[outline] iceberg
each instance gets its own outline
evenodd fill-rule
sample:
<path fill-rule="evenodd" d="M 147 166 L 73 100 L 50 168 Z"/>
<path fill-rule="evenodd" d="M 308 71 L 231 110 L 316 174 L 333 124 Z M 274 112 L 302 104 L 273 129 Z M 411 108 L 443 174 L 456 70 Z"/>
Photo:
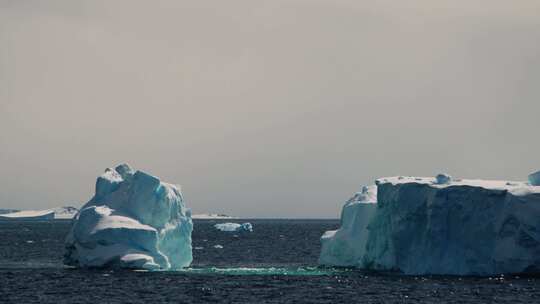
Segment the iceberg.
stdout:
<path fill-rule="evenodd" d="M 76 267 L 110 267 L 131 268 L 152 270 L 157 269 L 174 269 L 189 266 L 192 260 L 191 232 L 193 227 L 190 210 L 186 207 L 179 187 L 161 181 L 156 177 L 143 172 L 134 170 L 125 163 L 113 169 L 109 168 L 97 179 L 95 193 L 91 200 L 83 206 L 74 219 L 72 227 L 65 241 L 64 264 Z"/>
<path fill-rule="evenodd" d="M 400 272 L 413 275 L 433 274 L 456 275 L 478 275 L 482 276 L 513 273 L 540 273 L 540 188 L 524 182 L 448 179 L 439 177 L 433 178 L 405 177 L 393 177 L 377 179 L 376 186 L 370 186 L 347 202 L 343 208 L 340 229 L 327 232 L 321 238 L 322 247 L 319 261 L 322 265 L 355 267 L 365 269 Z"/>
<path fill-rule="evenodd" d="M 53 220 L 55 219 L 55 215 L 54 211 L 50 210 L 45 210 L 39 211 L 30 210 L 26 211 L 18 211 L 10 213 L 2 214 L 0 216 L 0 221 L 14 220 L 23 221 L 42 221 Z"/>
<path fill-rule="evenodd" d="M 13 213 L 21 211 L 22 210 L 14 209 L 0 209 L 0 215 L 6 214 Z"/>
<path fill-rule="evenodd" d="M 223 214 L 203 213 L 201 214 L 192 214 L 192 219 L 234 219 L 234 217 L 224 214 Z"/>
<path fill-rule="evenodd" d="M 538 172 L 533 173 L 528 176 L 529 183 L 534 186 L 540 186 L 540 171 L 536 171 Z"/>
<path fill-rule="evenodd" d="M 0 214 L 0 220 L 11 220 L 40 221 L 44 220 L 67 219 L 71 219 L 77 214 L 79 210 L 77 208 L 69 206 L 63 206 L 65 207 L 60 207 L 43 210 L 26 210 L 22 211 L 18 210 L 11 212 Z"/>
<path fill-rule="evenodd" d="M 214 227 L 219 230 L 221 231 L 228 232 L 252 232 L 253 230 L 252 224 L 247 222 L 247 223 L 240 224 L 236 223 L 225 223 L 215 224 Z"/>
<path fill-rule="evenodd" d="M 375 212 L 377 199 L 377 186 L 364 187 L 345 203 L 341 215 L 341 222 L 339 230 L 325 232 L 321 238 L 321 244 L 322 246 L 319 264 L 338 266 L 355 266 L 359 264 L 358 257 L 363 257 L 365 252 L 365 247 L 368 235 L 367 224 Z"/>

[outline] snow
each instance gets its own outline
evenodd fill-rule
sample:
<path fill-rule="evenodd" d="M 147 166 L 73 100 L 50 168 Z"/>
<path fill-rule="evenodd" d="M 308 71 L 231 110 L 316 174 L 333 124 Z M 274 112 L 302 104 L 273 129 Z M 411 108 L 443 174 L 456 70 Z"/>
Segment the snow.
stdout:
<path fill-rule="evenodd" d="M 188 266 L 192 260 L 191 236 L 192 228 L 191 212 L 185 205 L 178 186 L 162 182 L 158 178 L 141 171 L 136 171 L 124 163 L 114 169 L 108 168 L 102 176 L 97 178 L 95 196 L 82 207 L 75 219 L 71 230 L 66 239 L 64 261 L 66 265 L 78 267 L 119 267 L 151 270 L 160 269 L 175 269 Z"/>
<path fill-rule="evenodd" d="M 321 237 L 322 246 L 320 263 L 325 265 L 350 266 L 374 270 L 397 271 L 408 274 L 493 275 L 507 273 L 540 272 L 540 188 L 524 182 L 455 179 L 442 184 L 436 178 L 424 177 L 403 177 L 378 178 L 376 202 L 361 197 L 348 201 L 343 208 L 341 228 L 336 231 L 327 232 Z"/>
<path fill-rule="evenodd" d="M 429 177 L 386 177 L 375 180 L 375 184 L 390 184 L 395 185 L 413 183 L 413 184 L 430 185 L 434 188 L 442 189 L 452 186 L 466 186 L 482 188 L 488 190 L 495 190 L 508 191 L 517 195 L 530 193 L 534 193 L 540 191 L 540 188 L 533 186 L 526 182 L 520 181 L 493 180 L 471 179 L 455 179 L 450 182 L 452 183 L 444 184 L 438 184 L 435 178 Z"/>
<path fill-rule="evenodd" d="M 30 210 L 28 211 L 20 211 L 12 213 L 4 214 L 0 215 L 0 219 L 5 218 L 9 219 L 30 220 L 50 220 L 54 219 L 54 212 L 49 210 L 36 211 Z"/>
<path fill-rule="evenodd" d="M 242 224 L 236 223 L 224 223 L 216 224 L 213 226 L 217 229 L 221 231 L 228 232 L 241 232 L 243 231 L 248 232 L 252 232 L 253 230 L 252 224 L 247 222 Z"/>
<path fill-rule="evenodd" d="M 18 211 L 10 213 L 2 214 L 0 215 L 0 219 L 4 217 L 12 219 L 25 220 L 42 220 L 65 219 L 71 219 L 77 214 L 78 210 L 77 208 L 67 206 L 65 207 L 60 207 L 43 210 L 32 210 Z"/>

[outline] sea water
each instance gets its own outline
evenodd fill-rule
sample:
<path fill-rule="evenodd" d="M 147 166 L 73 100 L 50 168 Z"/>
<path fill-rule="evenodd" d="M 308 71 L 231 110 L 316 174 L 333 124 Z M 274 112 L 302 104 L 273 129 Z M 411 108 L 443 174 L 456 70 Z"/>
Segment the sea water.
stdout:
<path fill-rule="evenodd" d="M 85 270 L 67 268 L 62 265 L 63 242 L 70 226 L 70 221 L 32 222 L 0 222 L 0 303 L 251 303 L 432 303 L 495 302 L 534 303 L 540 300 L 540 279 L 535 277 L 503 276 L 482 278 L 431 276 L 406 276 L 388 273 L 373 273 L 347 269 L 319 268 L 317 264 L 320 247 L 319 239 L 324 231 L 339 227 L 339 220 L 256 220 L 250 219 L 237 222 L 251 221 L 254 228 L 253 232 L 234 233 L 219 231 L 212 226 L 224 220 L 195 220 L 193 238 L 193 262 L 190 268 L 173 271 Z"/>

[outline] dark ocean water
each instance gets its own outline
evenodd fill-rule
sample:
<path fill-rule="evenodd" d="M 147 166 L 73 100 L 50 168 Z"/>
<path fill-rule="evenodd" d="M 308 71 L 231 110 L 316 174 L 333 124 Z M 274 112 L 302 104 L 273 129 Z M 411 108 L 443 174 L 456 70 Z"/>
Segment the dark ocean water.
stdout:
<path fill-rule="evenodd" d="M 316 267 L 320 248 L 319 237 L 324 231 L 338 227 L 338 220 L 249 220 L 254 226 L 254 233 L 224 233 L 213 228 L 213 224 L 224 221 L 195 220 L 193 239 L 194 257 L 192 268 L 174 272 L 146 272 L 110 270 L 81 270 L 64 268 L 62 264 L 63 240 L 70 226 L 69 221 L 42 222 L 0 222 L 0 303 L 244 303 L 505 303 L 540 303 L 540 279 L 529 277 L 514 277 L 470 278 L 431 276 L 423 277 L 372 273 L 343 269 L 325 269 Z M 213 248 L 219 244 L 224 248 Z"/>

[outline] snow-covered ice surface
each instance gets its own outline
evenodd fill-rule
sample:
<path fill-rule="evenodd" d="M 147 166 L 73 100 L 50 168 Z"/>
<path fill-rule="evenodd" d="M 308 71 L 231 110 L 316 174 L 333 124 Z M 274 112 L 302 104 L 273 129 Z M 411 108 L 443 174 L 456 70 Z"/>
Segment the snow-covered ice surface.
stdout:
<path fill-rule="evenodd" d="M 191 234 L 193 226 L 189 210 L 185 206 L 179 187 L 162 182 L 158 178 L 140 171 L 135 171 L 124 163 L 113 169 L 109 168 L 97 179 L 95 195 L 81 210 L 75 218 L 72 228 L 66 239 L 64 261 L 66 265 L 81 267 L 114 267 L 148 269 L 175 269 L 188 266 L 192 260 Z"/>
<path fill-rule="evenodd" d="M 35 211 L 33 210 L 30 210 L 26 211 L 19 211 L 0 215 L 0 220 L 53 220 L 55 217 L 54 211 L 48 210 Z"/>
<path fill-rule="evenodd" d="M 507 273 L 540 272 L 540 188 L 521 182 L 454 179 L 444 184 L 434 178 L 404 177 L 391 177 L 376 180 L 377 194 L 375 210 L 359 206 L 368 205 L 362 199 L 347 203 L 343 208 L 342 225 L 338 231 L 325 233 L 322 238 L 321 265 L 353 266 L 366 269 L 397 271 L 409 274 L 489 275 Z"/>
<path fill-rule="evenodd" d="M 65 219 L 71 219 L 77 214 L 78 210 L 77 208 L 68 206 L 60 207 L 43 210 L 30 210 L 18 211 L 10 213 L 2 214 L 0 215 L 0 219 L 4 218 L 24 220 L 42 220 Z"/>
<path fill-rule="evenodd" d="M 235 223 L 225 223 L 215 224 L 214 227 L 219 230 L 221 231 L 228 232 L 243 232 L 241 231 L 247 232 L 251 232 L 253 231 L 253 227 L 251 223 L 247 222 L 248 223 L 241 223 L 243 224 Z"/>

